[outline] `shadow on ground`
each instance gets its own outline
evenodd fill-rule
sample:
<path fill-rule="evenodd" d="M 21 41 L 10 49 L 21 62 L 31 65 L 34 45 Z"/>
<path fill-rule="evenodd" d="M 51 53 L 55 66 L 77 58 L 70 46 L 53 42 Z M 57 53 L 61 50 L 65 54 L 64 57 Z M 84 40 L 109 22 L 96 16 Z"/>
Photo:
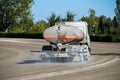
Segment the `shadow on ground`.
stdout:
<path fill-rule="evenodd" d="M 60 60 L 56 61 L 51 61 L 47 59 L 43 59 L 45 60 L 24 60 L 20 62 L 16 63 L 19 64 L 30 64 L 43 63 L 68 63 L 69 61 Z M 95 56 L 93 55 L 100 56 L 120 56 L 120 53 L 91 53 L 91 56 Z"/>
<path fill-rule="evenodd" d="M 16 63 L 19 64 L 32 64 L 44 62 L 40 60 L 23 60 L 23 61 Z"/>
<path fill-rule="evenodd" d="M 24 60 L 15 64 L 30 64 L 43 63 L 68 63 L 72 61 L 65 61 L 61 60 L 60 62 L 60 60 L 56 61 L 44 60 Z"/>
<path fill-rule="evenodd" d="M 91 53 L 91 55 L 95 55 L 102 56 L 120 56 L 120 53 Z"/>

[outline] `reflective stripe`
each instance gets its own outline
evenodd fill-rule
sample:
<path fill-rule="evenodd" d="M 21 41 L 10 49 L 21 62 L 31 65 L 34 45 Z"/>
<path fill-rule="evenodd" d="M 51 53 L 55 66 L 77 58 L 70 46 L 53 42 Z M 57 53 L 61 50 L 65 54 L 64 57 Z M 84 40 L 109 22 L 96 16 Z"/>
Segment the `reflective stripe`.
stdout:
<path fill-rule="evenodd" d="M 76 36 L 67 36 L 64 38 L 71 39 L 76 39 Z"/>
<path fill-rule="evenodd" d="M 49 35 L 44 35 L 44 38 L 48 39 L 51 38 L 55 38 L 53 36 Z"/>

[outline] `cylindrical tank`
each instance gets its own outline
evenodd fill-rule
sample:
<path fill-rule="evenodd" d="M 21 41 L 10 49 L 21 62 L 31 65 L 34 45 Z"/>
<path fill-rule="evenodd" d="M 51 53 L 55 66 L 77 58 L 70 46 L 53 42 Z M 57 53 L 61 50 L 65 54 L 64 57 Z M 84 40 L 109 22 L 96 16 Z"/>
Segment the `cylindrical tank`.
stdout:
<path fill-rule="evenodd" d="M 58 43 L 64 43 L 62 44 L 67 43 L 72 41 L 76 41 L 74 40 L 79 41 L 83 40 L 84 36 L 84 34 L 81 30 L 76 27 L 69 26 L 65 26 L 61 25 L 63 26 L 53 26 L 46 29 L 43 34 L 44 39 L 45 39 L 51 43 L 57 44 Z"/>

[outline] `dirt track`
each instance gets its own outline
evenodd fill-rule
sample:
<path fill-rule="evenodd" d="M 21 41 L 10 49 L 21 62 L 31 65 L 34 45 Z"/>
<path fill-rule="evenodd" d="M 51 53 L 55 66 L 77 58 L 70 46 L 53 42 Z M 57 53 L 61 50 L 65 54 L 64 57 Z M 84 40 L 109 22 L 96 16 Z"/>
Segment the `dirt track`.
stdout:
<path fill-rule="evenodd" d="M 42 46 L 48 44 L 47 42 L 43 40 L 25 39 L 12 39 L 0 38 L 0 80 L 120 80 L 120 43 L 111 43 L 93 42 L 91 43 L 92 49 L 92 53 L 90 61 L 83 63 L 46 63 L 36 62 L 38 61 L 34 59 L 36 58 L 31 58 L 31 54 L 30 51 L 33 50 L 40 50 Z"/>

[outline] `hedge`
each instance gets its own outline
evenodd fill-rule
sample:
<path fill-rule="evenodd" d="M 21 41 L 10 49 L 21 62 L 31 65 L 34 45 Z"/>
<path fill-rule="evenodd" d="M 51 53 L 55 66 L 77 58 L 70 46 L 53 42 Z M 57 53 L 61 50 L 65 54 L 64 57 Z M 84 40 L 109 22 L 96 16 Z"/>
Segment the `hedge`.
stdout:
<path fill-rule="evenodd" d="M 0 32 L 0 37 L 5 38 L 25 38 L 38 39 L 43 39 L 43 34 L 41 33 L 8 33 Z M 102 35 L 90 36 L 91 41 L 104 42 L 120 42 L 120 34 L 116 35 Z"/>
<path fill-rule="evenodd" d="M 90 36 L 91 41 L 95 41 L 102 42 L 112 42 L 113 40 L 112 41 L 112 36 L 108 35 L 104 35 L 106 36 Z"/>
<path fill-rule="evenodd" d="M 43 34 L 41 33 L 0 33 L 0 37 L 5 38 L 28 38 L 39 39 L 43 39 Z"/>
<path fill-rule="evenodd" d="M 91 41 L 104 42 L 120 42 L 120 34 L 116 34 L 112 35 L 113 34 L 109 35 L 100 35 L 94 36 L 90 36 Z"/>

